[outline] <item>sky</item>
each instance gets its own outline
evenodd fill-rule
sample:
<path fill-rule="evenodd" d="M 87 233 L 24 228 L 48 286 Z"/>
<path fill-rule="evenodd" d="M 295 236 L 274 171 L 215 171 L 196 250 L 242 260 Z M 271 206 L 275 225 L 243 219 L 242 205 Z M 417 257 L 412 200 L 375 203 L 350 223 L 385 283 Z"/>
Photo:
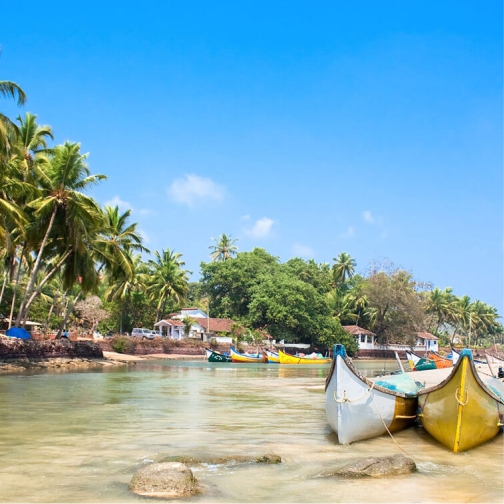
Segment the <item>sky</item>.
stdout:
<path fill-rule="evenodd" d="M 239 252 L 261 247 L 284 262 L 295 256 L 331 264 L 342 251 L 356 259 L 358 273 L 366 274 L 371 264 L 386 261 L 411 272 L 415 279 L 493 305 L 504 315 L 503 283 L 503 7 L 501 1 L 313 1 L 224 1 L 62 2 L 58 0 L 43 5 L 28 0 L 23 3 L 24 18 L 13 1 L 2 6 L 0 80 L 13 80 L 23 88 L 29 98 L 22 109 L 7 99 L 0 100 L 0 111 L 12 118 L 28 111 L 37 114 L 39 124 L 52 125 L 56 143 L 79 141 L 92 173 L 109 177 L 90 193 L 99 202 L 130 210 L 149 250 L 180 252 L 193 281 L 200 279 L 200 263 L 209 261 L 211 241 L 224 233 L 237 240 Z"/>

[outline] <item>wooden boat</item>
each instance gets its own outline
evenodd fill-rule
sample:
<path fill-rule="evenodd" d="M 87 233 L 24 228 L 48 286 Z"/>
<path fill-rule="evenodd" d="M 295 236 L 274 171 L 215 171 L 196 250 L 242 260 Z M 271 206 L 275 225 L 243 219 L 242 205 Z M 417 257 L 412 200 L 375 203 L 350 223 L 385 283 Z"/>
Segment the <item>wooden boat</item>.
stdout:
<path fill-rule="evenodd" d="M 426 431 L 438 441 L 457 453 L 477 446 L 491 439 L 497 434 L 504 423 L 504 385 L 498 380 L 493 378 L 485 383 L 479 376 L 474 363 L 472 353 L 468 348 L 461 352 L 458 360 L 449 376 L 439 384 L 421 391 L 418 398 L 419 416 Z"/>
<path fill-rule="evenodd" d="M 325 409 L 327 419 L 332 429 L 337 433 L 339 443 L 348 444 L 357 441 L 372 438 L 390 432 L 394 432 L 412 425 L 416 417 L 418 389 L 422 386 L 417 383 L 405 372 L 378 378 L 373 382 L 361 374 L 354 366 L 351 360 L 347 355 L 344 346 L 337 344 L 334 349 L 334 356 L 330 372 L 326 380 L 326 396 Z"/>
<path fill-rule="evenodd" d="M 436 369 L 436 363 L 433 361 L 419 356 L 411 351 L 405 351 L 408 362 L 410 366 L 413 371 L 420 371 L 427 370 Z"/>
<path fill-rule="evenodd" d="M 430 350 L 427 356 L 428 359 L 434 361 L 437 369 L 447 368 L 448 367 L 452 367 L 453 365 L 452 359 L 447 359 L 449 358 L 444 357 L 437 353 Z"/>
<path fill-rule="evenodd" d="M 265 349 L 264 353 L 265 352 L 268 364 L 269 363 L 279 363 L 279 356 L 278 352 L 270 351 L 272 350 Z"/>
<path fill-rule="evenodd" d="M 453 365 L 455 365 L 459 359 L 460 355 L 460 352 L 454 348 L 452 346 L 452 351 L 451 356 L 452 354 L 452 359 Z M 473 362 L 476 364 L 485 364 L 487 363 L 486 360 L 477 359 L 473 357 Z"/>
<path fill-rule="evenodd" d="M 296 356 L 286 353 L 279 349 L 278 352 L 280 364 L 327 364 L 332 362 L 332 358 L 315 358 Z"/>
<path fill-rule="evenodd" d="M 230 349 L 231 359 L 233 363 L 260 363 L 267 362 L 267 358 L 262 354 L 244 354 L 237 352 L 231 345 Z"/>
<path fill-rule="evenodd" d="M 205 350 L 208 362 L 231 362 L 231 357 L 228 355 L 209 349 L 205 348 Z"/>

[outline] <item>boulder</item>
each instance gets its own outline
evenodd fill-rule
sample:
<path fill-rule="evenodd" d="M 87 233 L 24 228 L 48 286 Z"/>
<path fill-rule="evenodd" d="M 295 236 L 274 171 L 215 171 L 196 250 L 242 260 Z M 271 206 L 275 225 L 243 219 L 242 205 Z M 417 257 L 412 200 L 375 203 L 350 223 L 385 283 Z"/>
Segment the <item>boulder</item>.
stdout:
<path fill-rule="evenodd" d="M 364 477 L 362 476 L 380 477 L 403 474 L 407 474 L 416 471 L 416 464 L 412 459 L 400 454 L 386 457 L 374 457 L 358 460 L 344 466 L 327 476 L 331 476 Z"/>
<path fill-rule="evenodd" d="M 172 499 L 201 493 L 202 490 L 192 472 L 185 464 L 174 462 L 166 462 L 164 463 L 154 463 L 143 467 L 133 475 L 129 487 L 130 491 L 138 495 L 150 497 L 165 498 Z"/>

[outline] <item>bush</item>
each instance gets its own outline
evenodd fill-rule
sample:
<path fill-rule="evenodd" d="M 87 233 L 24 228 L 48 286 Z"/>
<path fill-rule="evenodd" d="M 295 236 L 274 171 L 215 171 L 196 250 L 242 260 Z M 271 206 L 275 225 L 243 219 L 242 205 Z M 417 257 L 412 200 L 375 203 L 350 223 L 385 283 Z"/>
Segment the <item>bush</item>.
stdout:
<path fill-rule="evenodd" d="M 113 337 L 111 343 L 112 348 L 115 352 L 120 353 L 126 353 L 130 352 L 134 350 L 136 346 L 136 342 L 130 339 L 123 336 L 119 336 L 117 337 Z"/>

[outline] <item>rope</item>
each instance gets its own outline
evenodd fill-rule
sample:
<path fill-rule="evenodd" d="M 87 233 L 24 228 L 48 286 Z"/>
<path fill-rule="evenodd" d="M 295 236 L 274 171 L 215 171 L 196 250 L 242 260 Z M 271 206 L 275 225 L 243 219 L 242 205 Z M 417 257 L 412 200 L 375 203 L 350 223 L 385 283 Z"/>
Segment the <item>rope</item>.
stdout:
<path fill-rule="evenodd" d="M 356 399 L 349 399 L 346 395 L 345 391 L 343 391 L 343 397 L 342 399 L 338 399 L 336 395 L 336 389 L 333 393 L 333 395 L 335 402 L 339 403 L 339 404 L 347 402 L 356 402 L 362 400 L 365 396 L 371 392 L 375 385 L 375 382 L 373 382 L 372 386 L 360 397 Z"/>
<path fill-rule="evenodd" d="M 459 391 L 459 387 L 457 387 L 455 393 L 455 398 L 459 405 L 460 405 L 463 407 L 467 405 L 468 401 L 468 391 L 466 388 L 465 392 L 466 396 L 466 400 L 465 403 L 461 402 L 459 399 L 460 396 L 458 396 Z"/>

